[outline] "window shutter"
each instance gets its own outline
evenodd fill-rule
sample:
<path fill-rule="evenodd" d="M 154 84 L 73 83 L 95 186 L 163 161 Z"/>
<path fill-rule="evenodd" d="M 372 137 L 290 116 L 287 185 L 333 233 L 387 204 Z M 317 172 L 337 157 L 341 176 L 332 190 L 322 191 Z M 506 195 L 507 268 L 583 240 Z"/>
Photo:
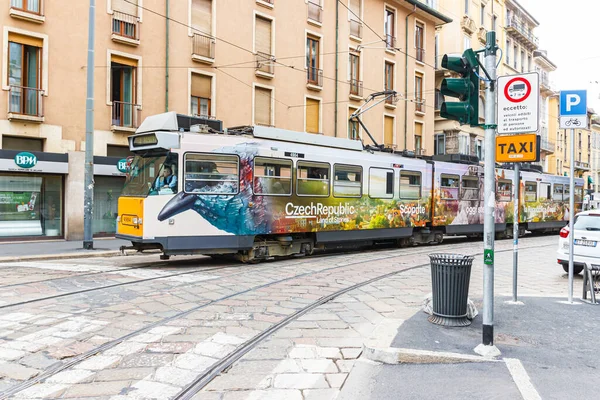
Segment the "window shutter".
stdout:
<path fill-rule="evenodd" d="M 209 35 L 212 35 L 212 0 L 192 0 L 192 27 L 198 29 L 202 33 Z"/>
<path fill-rule="evenodd" d="M 30 46 L 39 47 L 43 47 L 43 39 L 35 37 L 20 34 L 12 32 L 8 32 L 8 41 L 10 42 L 17 43 Z"/>
<path fill-rule="evenodd" d="M 415 125 L 414 134 L 418 136 L 422 136 L 423 132 L 423 124 L 421 123 L 415 123 Z"/>
<path fill-rule="evenodd" d="M 259 17 L 256 17 L 256 44 L 255 42 L 256 51 L 271 55 L 271 21 L 267 19 Z"/>
<path fill-rule="evenodd" d="M 112 6 L 113 10 L 125 13 L 130 15 L 137 16 L 138 14 L 138 8 L 137 6 L 138 0 L 127 0 L 129 1 L 121 0 L 112 0 Z"/>
<path fill-rule="evenodd" d="M 352 20 L 356 20 L 361 17 L 361 0 L 350 0 L 350 9 L 351 13 L 350 18 Z"/>
<path fill-rule="evenodd" d="M 310 133 L 319 133 L 319 112 L 320 104 L 319 100 L 316 100 L 308 98 L 306 100 L 306 131 Z"/>
<path fill-rule="evenodd" d="M 272 125 L 271 118 L 272 112 L 271 108 L 272 100 L 271 98 L 272 94 L 272 90 L 263 88 L 257 87 L 255 89 L 255 124 Z"/>
<path fill-rule="evenodd" d="M 192 74 L 191 85 L 191 95 L 195 97 L 200 97 L 210 99 L 211 97 L 211 84 L 212 78 L 209 76 L 197 74 Z"/>
<path fill-rule="evenodd" d="M 133 67 L 137 67 L 137 60 L 125 57 L 119 55 L 111 54 L 111 62 L 117 63 Z"/>
<path fill-rule="evenodd" d="M 393 143 L 393 131 L 394 121 L 393 117 L 385 116 L 384 119 L 384 144 L 387 145 L 392 145 Z"/>

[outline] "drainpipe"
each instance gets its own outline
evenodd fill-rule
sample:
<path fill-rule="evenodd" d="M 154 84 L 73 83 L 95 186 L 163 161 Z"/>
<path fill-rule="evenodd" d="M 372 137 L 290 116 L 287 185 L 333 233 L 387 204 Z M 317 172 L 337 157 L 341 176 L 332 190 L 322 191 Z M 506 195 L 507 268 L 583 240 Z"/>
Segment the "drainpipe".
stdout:
<path fill-rule="evenodd" d="M 338 51 L 339 47 L 339 1 L 336 1 L 336 31 L 335 54 L 335 94 L 334 117 L 334 134 L 336 138 L 338 135 L 338 85 L 339 63 L 339 55 Z"/>
<path fill-rule="evenodd" d="M 417 7 L 415 4 L 413 11 L 406 16 L 405 25 L 405 96 L 404 94 L 405 100 L 404 102 L 405 106 L 405 117 L 404 126 L 405 130 L 404 135 L 404 150 L 407 150 L 407 131 L 408 123 L 407 119 L 408 113 L 407 108 L 408 110 L 408 97 L 407 99 L 408 93 L 408 21 L 409 17 L 417 11 Z"/>
<path fill-rule="evenodd" d="M 165 17 L 166 25 L 166 47 L 165 52 L 166 50 L 165 73 L 165 112 L 169 112 L 169 31 L 170 13 L 169 15 L 170 7 L 170 0 L 166 0 L 166 19 Z"/>

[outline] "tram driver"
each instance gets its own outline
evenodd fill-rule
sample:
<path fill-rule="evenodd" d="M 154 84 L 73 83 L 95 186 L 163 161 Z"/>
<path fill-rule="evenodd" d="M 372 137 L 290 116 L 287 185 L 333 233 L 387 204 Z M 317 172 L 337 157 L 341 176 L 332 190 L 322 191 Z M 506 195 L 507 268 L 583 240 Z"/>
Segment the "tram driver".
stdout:
<path fill-rule="evenodd" d="M 173 167 L 169 165 L 164 165 L 161 173 L 156 179 L 152 188 L 152 194 L 161 194 L 166 190 L 170 189 L 171 193 L 177 193 L 177 177 L 173 173 Z"/>

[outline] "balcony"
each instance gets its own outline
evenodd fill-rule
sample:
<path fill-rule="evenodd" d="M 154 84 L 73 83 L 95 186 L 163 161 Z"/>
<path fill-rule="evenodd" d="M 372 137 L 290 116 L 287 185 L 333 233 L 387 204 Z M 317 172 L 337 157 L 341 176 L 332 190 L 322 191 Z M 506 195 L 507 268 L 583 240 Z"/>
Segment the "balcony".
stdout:
<path fill-rule="evenodd" d="M 587 163 L 579 161 L 575 161 L 574 164 L 574 169 L 579 170 L 585 171 L 589 171 L 590 170 L 589 163 Z"/>
<path fill-rule="evenodd" d="M 425 99 L 423 98 L 415 97 L 414 103 L 415 105 L 415 112 L 420 113 L 425 113 Z"/>
<path fill-rule="evenodd" d="M 258 4 L 268 8 L 272 9 L 274 5 L 274 0 L 256 0 L 256 1 Z"/>
<path fill-rule="evenodd" d="M 540 144 L 541 151 L 543 151 L 550 154 L 555 152 L 555 143 L 545 138 L 542 138 L 541 141 L 541 146 Z"/>
<path fill-rule="evenodd" d="M 349 83 L 350 85 L 350 98 L 352 98 L 356 100 L 362 100 L 363 92 L 363 82 L 355 79 L 351 79 Z"/>
<path fill-rule="evenodd" d="M 214 62 L 215 54 L 215 46 L 216 40 L 212 37 L 204 34 L 198 33 L 194 33 L 193 37 L 192 46 L 192 60 L 195 61 L 211 64 Z"/>
<path fill-rule="evenodd" d="M 132 103 L 117 101 L 113 101 L 112 108 L 111 129 L 112 131 L 133 132 L 139 127 L 139 113 L 140 115 L 139 105 Z"/>
<path fill-rule="evenodd" d="M 316 24 L 320 26 L 322 22 L 322 17 L 323 9 L 321 5 L 320 4 L 313 1 L 309 0 L 307 4 L 307 15 L 308 21 Z"/>
<path fill-rule="evenodd" d="M 41 0 L 31 0 L 27 3 L 24 4 L 22 1 L 12 0 L 10 3 L 9 15 L 13 18 L 35 23 L 40 24 L 45 23 L 44 6 L 45 1 Z"/>
<path fill-rule="evenodd" d="M 32 88 L 16 86 L 11 85 L 8 94 L 8 105 L 9 103 L 7 119 L 10 120 L 17 120 L 35 122 L 44 122 L 43 105 L 43 90 L 36 88 Z"/>
<path fill-rule="evenodd" d="M 416 61 L 423 63 L 424 61 L 425 53 L 425 49 L 416 47 Z"/>
<path fill-rule="evenodd" d="M 396 39 L 394 36 L 387 34 L 385 34 L 386 50 L 390 51 L 394 51 L 396 48 Z"/>
<path fill-rule="evenodd" d="M 487 31 L 484 27 L 480 27 L 477 34 L 478 39 L 482 44 L 486 44 L 487 40 Z"/>
<path fill-rule="evenodd" d="M 274 77 L 274 56 L 266 53 L 259 52 L 257 51 L 255 56 L 256 60 L 256 69 L 255 71 L 256 75 L 264 78 L 271 79 Z"/>
<path fill-rule="evenodd" d="M 322 90 L 323 84 L 323 70 L 313 67 L 308 67 L 307 72 L 307 87 L 310 89 L 319 91 Z"/>
<path fill-rule="evenodd" d="M 468 16 L 469 15 L 464 15 L 461 21 L 461 27 L 468 35 L 475 33 L 476 29 L 477 29 L 475 21 Z"/>
<path fill-rule="evenodd" d="M 516 18 L 512 18 L 507 20 L 506 29 L 507 33 L 511 33 L 517 36 L 525 46 L 531 50 L 537 49 L 539 45 L 539 40 L 523 22 Z"/>
<path fill-rule="evenodd" d="M 362 23 L 358 21 L 352 20 L 350 20 L 350 34 L 351 38 L 358 39 L 362 39 Z"/>
<path fill-rule="evenodd" d="M 136 16 L 124 13 L 114 10 L 112 20 L 112 31 L 111 40 L 117 42 L 134 46 L 138 46 L 140 42 L 139 37 L 139 18 Z"/>

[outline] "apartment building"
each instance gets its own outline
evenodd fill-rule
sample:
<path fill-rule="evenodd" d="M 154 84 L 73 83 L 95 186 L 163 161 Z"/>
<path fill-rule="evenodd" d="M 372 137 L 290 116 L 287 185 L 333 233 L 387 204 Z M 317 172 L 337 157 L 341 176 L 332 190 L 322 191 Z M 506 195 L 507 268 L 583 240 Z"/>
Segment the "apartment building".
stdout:
<path fill-rule="evenodd" d="M 114 234 L 117 199 L 124 184 L 124 160 L 128 155 L 127 138 L 146 116 L 167 111 L 219 119 L 227 126 L 259 124 L 326 135 L 369 140 L 358 124 L 348 119 L 370 93 L 395 89 L 397 96 L 365 113 L 361 118 L 377 142 L 400 151 L 433 148 L 434 100 L 435 29 L 452 20 L 430 6 L 434 3 L 414 0 L 310 0 L 300 1 L 264 0 L 226 1 L 204 0 L 109 0 L 97 0 L 95 21 L 94 110 L 95 197 L 93 226 L 95 235 Z M 88 16 L 88 1 L 69 2 L 68 7 L 60 2 L 45 0 L 9 0 L 0 7 L 0 21 L 2 25 L 2 89 L 6 96 L 0 96 L 0 129 L 0 240 L 31 238 L 55 238 L 80 239 L 83 235 L 83 194 Z"/>
<path fill-rule="evenodd" d="M 556 137 L 550 138 L 549 129 L 552 119 L 555 124 L 558 118 L 558 113 L 549 110 L 549 97 L 555 94 L 552 83 L 550 79 L 550 73 L 556 70 L 556 66 L 549 58 L 546 51 L 542 50 L 537 50 L 533 53 L 535 68 L 535 72 L 537 72 L 539 77 L 540 96 L 539 101 L 539 129 L 538 133 L 541 138 L 540 144 L 541 150 L 540 160 L 538 164 L 543 168 L 544 172 L 550 172 L 554 166 L 550 164 L 548 156 L 554 153 L 556 149 Z"/>

